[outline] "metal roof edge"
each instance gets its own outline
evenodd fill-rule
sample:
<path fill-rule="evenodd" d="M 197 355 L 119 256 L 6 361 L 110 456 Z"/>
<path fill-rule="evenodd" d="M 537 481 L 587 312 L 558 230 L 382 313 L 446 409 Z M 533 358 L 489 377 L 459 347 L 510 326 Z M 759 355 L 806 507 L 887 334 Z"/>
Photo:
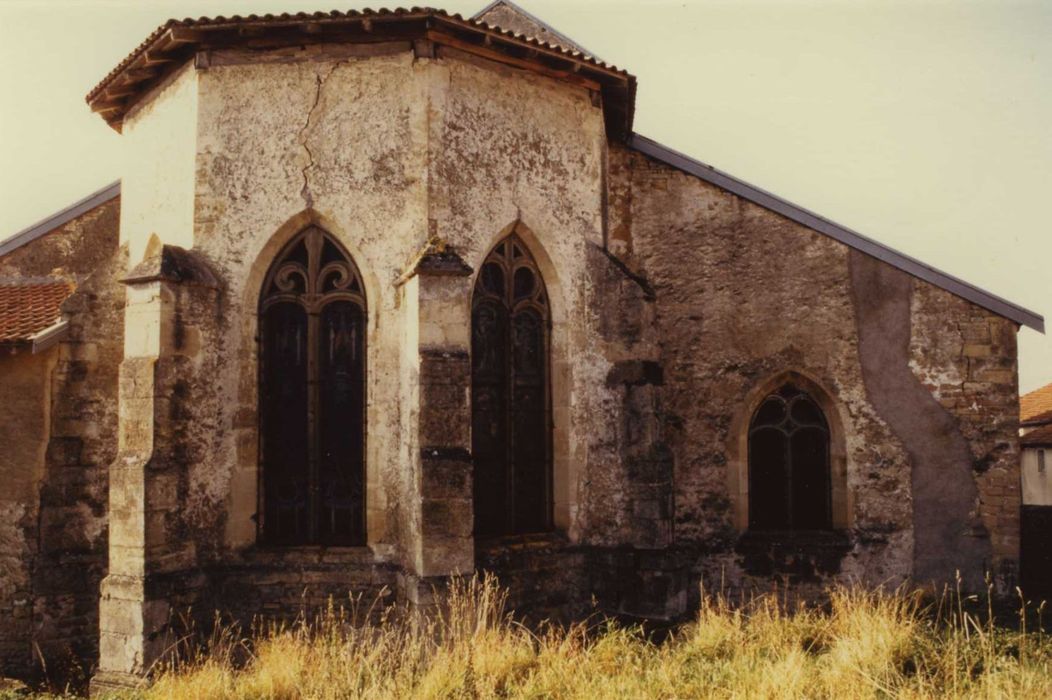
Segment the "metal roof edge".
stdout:
<path fill-rule="evenodd" d="M 1013 303 L 878 242 L 755 186 L 749 184 L 637 133 L 633 133 L 626 142 L 629 147 L 666 164 L 697 177 L 836 240 L 1013 321 L 1042 333 L 1046 330 L 1043 316 Z"/>
<path fill-rule="evenodd" d="M 55 323 L 31 336 L 29 340 L 32 344 L 31 354 L 37 354 L 51 347 L 62 340 L 68 335 L 69 329 L 69 321 L 65 319 L 59 319 Z"/>
<path fill-rule="evenodd" d="M 33 241 L 119 195 L 121 186 L 118 180 L 44 219 L 36 223 L 0 242 L 0 258 L 16 249 Z"/>
<path fill-rule="evenodd" d="M 539 25 L 545 30 L 564 42 L 569 44 L 568 48 L 575 48 L 597 60 L 602 61 L 602 59 L 575 40 L 559 31 L 549 24 L 510 0 L 494 0 L 469 18 L 473 20 L 478 20 L 488 11 L 502 5 L 509 7 L 515 11 L 520 13 L 532 21 Z"/>

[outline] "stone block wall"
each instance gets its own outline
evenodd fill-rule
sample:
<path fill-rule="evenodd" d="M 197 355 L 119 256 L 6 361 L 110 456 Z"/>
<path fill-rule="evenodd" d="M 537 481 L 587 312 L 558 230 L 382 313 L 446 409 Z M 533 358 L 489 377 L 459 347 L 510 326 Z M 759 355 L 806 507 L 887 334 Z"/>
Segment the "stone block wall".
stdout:
<path fill-rule="evenodd" d="M 117 403 L 116 373 L 122 353 L 123 317 L 123 289 L 116 280 L 124 269 L 125 257 L 118 245 L 120 198 L 103 204 L 0 259 L 0 277 L 24 278 L 45 277 L 70 280 L 77 289 L 62 307 L 69 324 L 68 336 L 50 351 L 54 359 L 41 394 L 49 403 L 49 420 L 42 472 L 37 474 L 26 512 L 36 511 L 37 517 L 26 525 L 24 535 L 33 552 L 27 559 L 31 573 L 29 602 L 19 619 L 31 620 L 31 635 L 17 634 L 23 662 L 14 666 L 22 674 L 45 658 L 49 673 L 83 678 L 98 650 L 98 586 L 106 568 L 107 500 L 107 470 L 116 453 Z"/>
<path fill-rule="evenodd" d="M 1010 321 L 923 282 L 914 280 L 912 302 L 913 333 L 910 343 L 910 367 L 940 405 L 954 417 L 957 426 L 968 447 L 967 459 L 978 488 L 978 520 L 973 526 L 988 533 L 991 539 L 991 568 L 1002 591 L 1012 594 L 1011 586 L 1018 576 L 1021 492 L 1019 437 L 1019 408 L 1016 325 Z"/>
<path fill-rule="evenodd" d="M 0 444 L 5 445 L 0 457 L 0 482 L 4 485 L 0 493 L 0 674 L 28 669 L 33 663 L 32 645 L 34 621 L 34 566 L 39 557 L 38 525 L 40 513 L 39 490 L 44 471 L 50 419 L 50 383 L 58 353 L 57 347 L 36 356 L 24 351 L 16 355 L 0 357 L 0 385 L 3 395 L 0 405 Z"/>
<path fill-rule="evenodd" d="M 1011 584 L 1017 553 L 1018 494 L 1015 324 L 740 198 L 636 152 L 611 145 L 609 159 L 609 241 L 627 267 L 654 289 L 653 330 L 663 377 L 659 393 L 662 436 L 674 465 L 673 548 L 695 550 L 694 578 L 736 586 L 761 586 L 795 562 L 812 562 L 794 573 L 818 584 L 827 580 L 859 580 L 874 585 L 912 578 L 919 582 L 951 578 L 959 567 L 971 587 L 981 586 L 984 572 L 994 572 L 1003 591 Z M 741 415 L 753 389 L 782 374 L 795 372 L 809 379 L 827 398 L 843 433 L 845 526 L 839 542 L 757 542 L 742 537 L 744 497 L 739 488 L 747 460 L 738 440 L 750 417 Z M 952 482 L 953 499 L 936 492 Z M 603 507 L 589 502 L 586 506 L 596 516 Z M 623 494 L 631 481 L 625 479 L 616 489 Z"/>
<path fill-rule="evenodd" d="M 322 548 L 291 548 L 282 550 L 249 550 L 233 555 L 225 562 L 210 568 L 208 592 L 196 607 L 220 612 L 223 622 L 237 622 L 246 632 L 254 622 L 311 620 L 326 613 L 330 605 L 352 610 L 380 612 L 384 605 L 394 602 L 398 594 L 397 567 L 378 559 L 366 550 L 326 550 Z"/>

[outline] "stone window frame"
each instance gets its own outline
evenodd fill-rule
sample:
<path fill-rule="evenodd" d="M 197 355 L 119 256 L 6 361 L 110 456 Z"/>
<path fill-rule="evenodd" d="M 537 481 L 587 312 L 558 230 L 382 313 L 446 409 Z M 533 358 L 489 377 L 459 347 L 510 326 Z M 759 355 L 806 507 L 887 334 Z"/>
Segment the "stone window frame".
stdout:
<path fill-rule="evenodd" d="M 733 417 L 727 440 L 727 484 L 733 511 L 733 526 L 740 533 L 749 532 L 749 429 L 754 415 L 762 402 L 771 394 L 787 384 L 791 384 L 808 394 L 824 413 L 828 425 L 832 532 L 848 530 L 851 526 L 853 506 L 849 488 L 844 409 L 841 403 L 814 377 L 800 370 L 792 369 L 778 372 L 755 384 L 747 393 Z"/>
<path fill-rule="evenodd" d="M 549 347 L 549 366 L 551 433 L 551 470 L 552 532 L 571 534 L 577 506 L 576 486 L 578 471 L 571 457 L 574 443 L 571 425 L 572 365 L 570 347 L 571 338 L 566 293 L 565 276 L 560 273 L 540 235 L 520 219 L 500 229 L 471 256 L 470 264 L 474 271 L 470 280 L 470 290 L 474 288 L 483 263 L 495 246 L 510 236 L 515 235 L 525 247 L 542 275 L 548 296 L 550 326 Z M 465 299 L 466 317 L 470 324 L 472 295 L 468 294 Z"/>
<path fill-rule="evenodd" d="M 525 243 L 513 233 L 497 243 L 486 256 L 472 288 L 471 354 L 475 352 L 476 335 L 480 326 L 476 324 L 477 313 L 480 308 L 497 306 L 506 312 L 507 329 L 505 362 L 501 375 L 505 389 L 503 407 L 499 417 L 507 420 L 507 440 L 502 443 L 504 451 L 505 505 L 503 526 L 495 529 L 506 531 L 481 537 L 544 533 L 552 531 L 553 485 L 551 396 L 550 309 L 544 276 Z M 523 455 L 512 447 L 519 443 L 512 416 L 518 413 L 516 395 L 517 381 L 509 384 L 517 366 L 508 356 L 514 356 L 518 348 L 516 319 L 517 313 L 537 318 L 538 337 L 541 348 L 541 406 L 538 411 L 542 417 L 543 449 L 542 473 L 538 475 L 544 492 L 539 527 L 517 530 L 515 514 L 520 513 L 514 504 L 520 492 L 515 476 L 517 460 Z M 487 266 L 499 268 L 502 291 L 498 293 L 484 283 L 483 275 Z M 479 528 L 487 525 L 479 519 L 479 480 L 475 478 L 475 533 L 480 537 Z M 472 397 L 471 406 L 473 431 L 478 407 L 474 393 L 476 386 L 475 366 L 472 362 Z M 532 284 L 520 297 L 519 272 L 526 272 Z M 472 454 L 477 458 L 475 436 L 473 432 Z M 518 259 L 513 251 L 520 251 Z"/>
<path fill-rule="evenodd" d="M 227 525 L 224 539 L 228 546 L 273 548 L 258 537 L 255 518 L 259 505 L 259 464 L 258 301 L 271 265 L 289 243 L 307 228 L 314 226 L 323 230 L 340 244 L 356 265 L 367 299 L 373 300 L 366 318 L 366 366 L 373 366 L 376 353 L 381 352 L 383 344 L 377 341 L 378 319 L 383 310 L 381 287 L 369 259 L 347 228 L 315 209 L 307 209 L 294 214 L 266 237 L 249 266 L 239 297 L 239 337 L 241 348 L 237 362 L 239 369 L 238 407 L 234 419 L 236 465 L 227 496 Z M 369 435 L 384 430 L 382 411 L 368 410 L 366 414 L 365 489 L 365 545 L 332 547 L 313 545 L 288 545 L 280 549 L 337 550 L 373 549 L 388 540 L 386 508 L 387 493 L 377 453 L 378 441 L 368 439 Z M 376 372 L 366 372 L 366 404 L 373 406 L 384 386 L 378 386 L 381 379 Z"/>
<path fill-rule="evenodd" d="M 366 502 L 365 463 L 368 447 L 366 389 L 369 375 L 367 357 L 368 300 L 357 264 L 336 238 L 320 226 L 312 225 L 300 230 L 273 259 L 262 288 L 257 308 L 257 348 L 260 454 L 257 519 L 257 540 L 270 546 L 361 546 L 366 538 L 365 506 Z M 266 325 L 261 322 L 270 306 L 292 305 L 301 311 L 305 322 L 307 355 L 315 358 L 306 362 L 304 385 L 307 401 L 303 456 L 307 465 L 308 499 L 307 531 L 291 537 L 281 529 L 268 524 L 265 515 L 268 509 L 268 481 L 276 476 L 268 473 L 263 426 L 266 421 L 262 404 L 268 400 L 263 388 L 267 386 L 264 347 L 268 341 Z M 324 399 L 317 393 L 312 396 L 310 387 L 322 383 L 321 349 L 325 312 L 334 303 L 351 303 L 361 314 L 360 364 L 361 389 L 356 401 L 361 405 L 360 462 L 349 466 L 359 473 L 350 480 L 361 479 L 358 525 L 349 532 L 328 533 L 338 541 L 326 541 L 321 531 L 323 496 L 318 487 L 324 484 L 319 451 L 323 443 Z M 308 257 L 309 263 L 295 263 L 290 257 L 300 245 Z M 323 256 L 326 246 L 337 257 L 326 264 Z M 294 289 L 297 277 L 304 287 L 301 292 Z M 318 434 L 312 447 L 309 437 L 315 430 Z M 325 289 L 326 279 L 332 285 Z"/>

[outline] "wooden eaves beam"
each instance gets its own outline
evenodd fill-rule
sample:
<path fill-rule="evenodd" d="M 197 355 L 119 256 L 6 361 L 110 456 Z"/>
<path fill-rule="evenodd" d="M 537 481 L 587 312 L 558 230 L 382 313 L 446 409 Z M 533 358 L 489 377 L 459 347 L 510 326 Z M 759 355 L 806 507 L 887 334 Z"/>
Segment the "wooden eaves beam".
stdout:
<path fill-rule="evenodd" d="M 536 72 L 551 78 L 568 82 L 592 90 L 599 90 L 602 86 L 597 82 L 581 76 L 570 71 L 558 70 L 536 65 L 537 63 L 507 55 L 479 44 L 468 42 L 437 30 L 427 31 L 427 38 L 437 44 L 447 46 L 480 56 L 503 64 Z"/>

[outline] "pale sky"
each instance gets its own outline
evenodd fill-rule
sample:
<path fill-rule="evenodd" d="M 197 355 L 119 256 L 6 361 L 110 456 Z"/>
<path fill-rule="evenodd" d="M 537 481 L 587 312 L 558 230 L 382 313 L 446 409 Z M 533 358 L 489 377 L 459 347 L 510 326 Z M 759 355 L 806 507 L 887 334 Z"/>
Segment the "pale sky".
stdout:
<path fill-rule="evenodd" d="M 518 4 L 640 80 L 634 128 L 639 132 L 1041 314 L 1052 318 L 1052 239 L 1047 212 L 1052 201 L 1052 2 L 931 0 L 524 0 Z M 366 4 L 313 0 L 0 0 L 0 236 L 2 240 L 121 176 L 121 138 L 87 108 L 82 97 L 157 25 L 172 17 L 362 8 Z M 1025 328 L 1019 333 L 1021 391 L 1026 392 L 1052 381 L 1052 340 Z M 434 5 L 469 16 L 489 0 L 434 0 Z"/>

